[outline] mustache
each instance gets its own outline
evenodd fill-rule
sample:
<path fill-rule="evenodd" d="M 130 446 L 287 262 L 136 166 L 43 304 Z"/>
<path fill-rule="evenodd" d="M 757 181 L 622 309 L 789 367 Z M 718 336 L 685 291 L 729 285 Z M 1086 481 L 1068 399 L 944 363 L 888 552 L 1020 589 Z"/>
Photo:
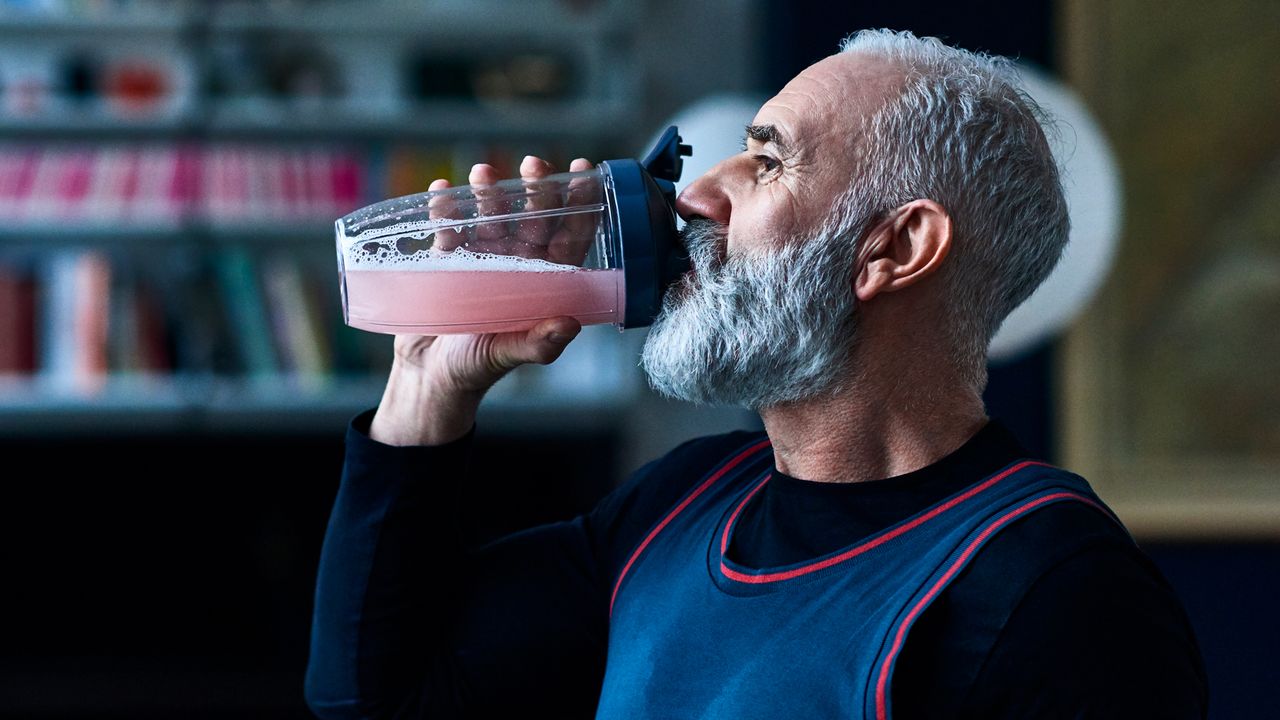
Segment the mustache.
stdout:
<path fill-rule="evenodd" d="M 680 239 L 686 249 L 696 272 L 705 274 L 717 271 L 724 263 L 726 253 L 728 226 L 706 218 L 697 217 L 687 221 L 680 233 Z"/>

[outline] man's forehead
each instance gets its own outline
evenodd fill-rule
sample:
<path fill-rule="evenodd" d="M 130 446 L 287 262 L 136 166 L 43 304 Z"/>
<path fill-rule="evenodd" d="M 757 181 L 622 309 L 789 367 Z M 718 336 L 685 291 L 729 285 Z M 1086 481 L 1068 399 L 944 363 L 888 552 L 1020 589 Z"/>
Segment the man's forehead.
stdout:
<path fill-rule="evenodd" d="M 768 129 L 785 143 L 790 142 L 792 147 L 803 144 L 805 138 L 826 133 L 852 131 L 862 117 L 875 111 L 900 87 L 903 77 L 901 69 L 886 59 L 863 53 L 838 53 L 808 67 L 793 79 L 758 111 L 751 125 Z M 748 136 L 764 141 L 764 137 L 757 137 L 748 130 Z"/>

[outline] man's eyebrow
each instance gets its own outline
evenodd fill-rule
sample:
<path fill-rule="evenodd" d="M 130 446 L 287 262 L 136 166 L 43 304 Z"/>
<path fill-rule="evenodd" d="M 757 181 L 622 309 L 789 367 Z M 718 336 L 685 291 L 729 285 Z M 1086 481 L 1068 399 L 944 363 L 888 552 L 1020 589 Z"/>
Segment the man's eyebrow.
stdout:
<path fill-rule="evenodd" d="M 753 124 L 749 124 L 745 127 L 746 137 L 762 143 L 773 143 L 779 150 L 783 154 L 789 154 L 790 148 L 777 127 L 771 124 L 765 124 L 759 125 Z"/>

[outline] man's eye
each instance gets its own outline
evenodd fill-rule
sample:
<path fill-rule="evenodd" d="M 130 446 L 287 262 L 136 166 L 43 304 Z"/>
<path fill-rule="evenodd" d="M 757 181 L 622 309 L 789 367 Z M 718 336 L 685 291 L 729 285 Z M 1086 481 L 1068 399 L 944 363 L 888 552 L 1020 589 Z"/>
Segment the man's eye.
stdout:
<path fill-rule="evenodd" d="M 767 155 L 756 155 L 755 158 L 760 164 L 763 171 L 769 173 L 776 171 L 780 167 L 780 163 L 775 159 Z"/>

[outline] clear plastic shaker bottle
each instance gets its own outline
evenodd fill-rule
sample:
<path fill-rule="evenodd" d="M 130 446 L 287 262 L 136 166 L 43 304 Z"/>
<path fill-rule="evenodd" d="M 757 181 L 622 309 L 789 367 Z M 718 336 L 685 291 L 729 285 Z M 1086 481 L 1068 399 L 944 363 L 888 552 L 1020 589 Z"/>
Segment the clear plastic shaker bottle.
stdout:
<path fill-rule="evenodd" d="M 488 333 L 527 329 L 547 317 L 572 316 L 584 324 L 613 324 L 620 329 L 648 325 L 659 310 L 664 289 L 689 266 L 680 251 L 674 220 L 674 182 L 680 178 L 681 156 L 691 152 L 671 126 L 644 161 L 610 160 L 589 171 L 555 174 L 536 180 L 512 179 L 488 185 L 467 185 L 389 199 L 353 212 L 335 222 L 337 253 L 344 322 L 367 331 L 398 334 Z"/>

